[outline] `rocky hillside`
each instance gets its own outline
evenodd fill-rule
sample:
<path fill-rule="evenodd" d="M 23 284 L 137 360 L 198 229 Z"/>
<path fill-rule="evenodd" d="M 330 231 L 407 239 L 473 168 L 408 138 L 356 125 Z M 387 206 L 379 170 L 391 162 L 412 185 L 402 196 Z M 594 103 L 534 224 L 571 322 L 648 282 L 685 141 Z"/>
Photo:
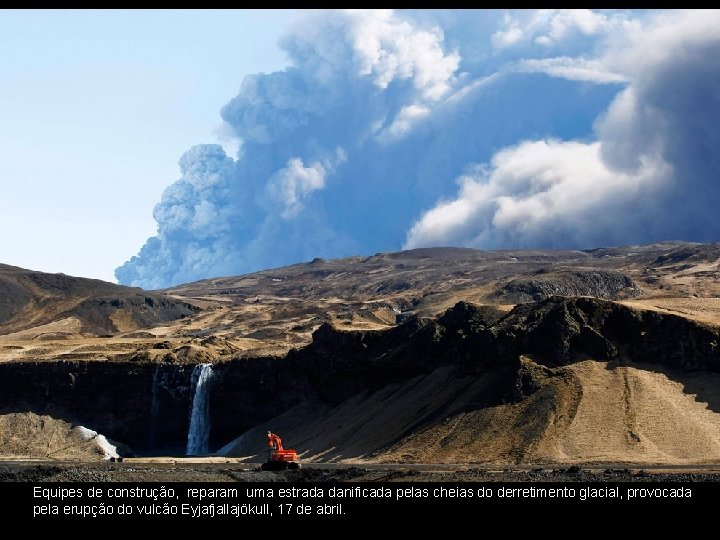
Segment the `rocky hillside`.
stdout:
<path fill-rule="evenodd" d="M 263 450 L 264 430 L 278 431 L 309 460 L 456 462 L 572 462 L 695 463 L 720 460 L 720 334 L 720 252 L 717 245 L 671 243 L 580 251 L 483 251 L 467 249 L 425 249 L 335 260 L 320 260 L 243 276 L 213 279 L 152 293 L 95 281 L 0 266 L 0 454 L 69 457 L 107 455 L 101 435 L 142 455 L 185 454 L 194 394 L 193 375 L 199 363 L 212 363 L 209 449 L 256 460 Z"/>
<path fill-rule="evenodd" d="M 0 266 L 0 361 L 104 359 L 178 363 L 219 362 L 240 356 L 284 356 L 289 350 L 310 344 L 313 332 L 326 323 L 353 330 L 386 329 L 412 317 L 437 317 L 460 301 L 469 301 L 503 315 L 518 304 L 536 302 L 553 296 L 590 297 L 619 301 L 634 307 L 676 314 L 712 324 L 720 324 L 720 259 L 717 245 L 672 242 L 642 246 L 564 251 L 540 250 L 488 251 L 457 248 L 422 249 L 333 260 L 316 259 L 309 262 L 247 275 L 206 280 L 152 293 L 96 281 Z"/>
<path fill-rule="evenodd" d="M 31 271 L 6 265 L 0 265 L 0 334 L 8 334 L 41 327 L 32 337 L 43 335 L 46 339 L 84 333 L 100 335 L 147 328 L 170 322 L 197 313 L 200 309 L 188 303 L 157 294 L 149 293 L 137 288 L 129 288 L 97 280 Z"/>
<path fill-rule="evenodd" d="M 258 452 L 264 429 L 280 430 L 311 459 L 430 462 L 495 462 L 499 463 L 584 462 L 682 463 L 720 460 L 720 363 L 718 330 L 675 316 L 635 310 L 611 302 L 554 297 L 538 303 L 519 306 L 497 322 L 475 306 L 461 302 L 437 320 L 408 323 L 393 332 L 336 334 L 326 327 L 317 333 L 315 343 L 297 354 L 323 358 L 335 370 L 315 386 L 319 399 L 306 399 L 246 433 L 221 450 L 229 455 L 262 457 Z M 277 392 L 286 396 L 290 389 L 280 388 Z"/>
<path fill-rule="evenodd" d="M 469 462 L 702 462 L 720 459 L 720 355 L 718 330 L 682 317 L 637 309 L 598 299 L 552 297 L 537 303 L 519 305 L 506 316 L 462 301 L 435 320 L 414 318 L 388 330 L 346 331 L 325 323 L 314 333 L 312 343 L 281 358 L 241 358 L 215 365 L 210 401 L 211 450 L 258 459 L 263 450 L 265 429 L 278 430 L 310 460 Z M 33 412 L 93 429 L 144 454 L 184 453 L 192 398 L 191 365 L 118 362 L 0 363 L 0 391 L 3 414 Z M 690 433 L 694 444 L 685 444 Z"/>

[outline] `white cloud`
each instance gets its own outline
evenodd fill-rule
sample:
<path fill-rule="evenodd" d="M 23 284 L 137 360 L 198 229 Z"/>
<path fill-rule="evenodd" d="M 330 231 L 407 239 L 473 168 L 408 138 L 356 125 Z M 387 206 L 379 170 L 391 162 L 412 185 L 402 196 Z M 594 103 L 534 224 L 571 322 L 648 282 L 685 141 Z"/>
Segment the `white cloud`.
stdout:
<path fill-rule="evenodd" d="M 437 26 L 427 30 L 414 27 L 410 22 L 400 19 L 390 10 L 362 10 L 347 12 L 349 29 L 359 74 L 373 76 L 375 85 L 382 89 L 386 88 L 395 80 L 409 79 L 425 100 L 438 100 L 450 91 L 454 75 L 459 65 L 460 57 L 457 51 L 446 53 L 443 49 L 443 30 Z"/>
<path fill-rule="evenodd" d="M 438 245 L 461 245 L 479 247 L 532 246 L 556 243 L 562 245 L 604 235 L 618 217 L 613 205 L 620 211 L 627 200 L 634 200 L 638 194 L 661 188 L 669 172 L 668 166 L 659 160 L 647 160 L 641 169 L 632 174 L 625 174 L 610 170 L 602 161 L 599 142 L 589 144 L 548 140 L 527 142 L 502 151 L 494 156 L 490 167 L 480 167 L 459 179 L 459 192 L 455 199 L 442 202 L 422 216 L 409 231 L 404 248 Z"/>
<path fill-rule="evenodd" d="M 499 49 L 511 46 L 521 41 L 523 37 L 523 31 L 520 27 L 519 22 L 507 13 L 503 17 L 504 28 L 497 31 L 492 35 L 491 40 L 492 43 L 495 48 Z"/>
<path fill-rule="evenodd" d="M 267 184 L 267 192 L 270 197 L 282 205 L 281 216 L 286 219 L 294 217 L 299 213 L 303 206 L 303 200 L 312 192 L 323 188 L 325 184 L 326 169 L 321 163 L 315 162 L 306 167 L 301 159 L 296 157 L 289 160 L 286 167 L 280 170 Z"/>
<path fill-rule="evenodd" d="M 578 32 L 584 35 L 593 35 L 612 27 L 614 21 L 605 15 L 586 9 L 569 9 L 567 10 L 559 10 L 548 19 L 548 26 L 547 33 L 540 35 L 535 38 L 535 42 L 544 45 L 552 45 L 563 40 L 574 32 Z"/>
<path fill-rule="evenodd" d="M 626 12 L 601 12 L 585 9 L 568 9 L 566 10 L 522 10 L 510 12 L 505 15 L 503 21 L 504 26 L 493 34 L 491 40 L 494 48 L 500 50 L 528 43 L 539 45 L 543 48 L 558 46 L 576 36 L 604 36 L 636 26 L 639 22 Z"/>
<path fill-rule="evenodd" d="M 416 123 L 430 114 L 431 109 L 426 106 L 420 105 L 409 105 L 401 109 L 394 119 L 391 125 L 378 133 L 377 138 L 382 141 L 386 141 L 402 137 L 412 130 Z"/>
<path fill-rule="evenodd" d="M 443 47 L 444 35 L 441 27 L 420 28 L 409 21 L 404 20 L 391 10 L 351 10 L 346 12 L 348 31 L 358 75 L 372 77 L 374 85 L 384 91 L 394 82 L 407 81 L 411 83 L 413 91 L 406 94 L 403 105 L 394 116 L 377 119 L 373 131 L 377 140 L 386 143 L 406 136 L 420 120 L 431 114 L 434 107 L 449 96 L 458 85 L 457 72 L 460 62 L 459 51 L 446 52 Z"/>
<path fill-rule="evenodd" d="M 279 203 L 281 208 L 279 214 L 284 220 L 296 217 L 304 209 L 304 202 L 311 193 L 325 188 L 327 175 L 338 165 L 347 160 L 347 153 L 339 146 L 332 157 L 321 161 L 316 161 L 306 166 L 301 158 L 295 157 L 290 159 L 285 167 L 272 176 L 268 182 L 265 189 L 267 196 L 275 203 Z"/>
<path fill-rule="evenodd" d="M 713 120 L 720 109 L 717 81 L 720 74 L 720 12 L 679 12 L 659 15 L 643 23 L 643 27 L 626 26 L 627 34 L 596 60 L 554 58 L 519 62 L 517 69 L 541 71 L 566 78 L 604 82 L 628 81 L 628 87 L 619 93 L 595 125 L 595 142 L 532 140 L 496 153 L 488 166 L 479 168 L 460 178 L 457 196 L 439 203 L 423 215 L 409 230 L 404 247 L 436 245 L 463 245 L 480 247 L 601 245 L 670 237 L 709 240 L 716 237 L 717 226 L 706 218 L 717 204 L 718 132 Z M 597 31 L 599 24 L 573 19 L 586 32 Z M 561 38 L 564 32 L 558 29 L 554 36 Z"/>
<path fill-rule="evenodd" d="M 644 25 L 638 24 L 627 25 L 608 48 L 608 52 L 603 56 L 602 61 L 615 70 L 639 78 L 654 72 L 659 65 L 671 62 L 680 62 L 695 54 L 696 49 L 720 39 L 720 10 L 694 10 L 663 12 L 656 14 Z"/>
<path fill-rule="evenodd" d="M 591 60 L 564 56 L 562 57 L 535 59 L 527 59 L 519 61 L 513 69 L 523 72 L 541 72 L 553 76 L 571 80 L 591 82 L 600 84 L 628 82 L 626 76 L 608 70 L 601 60 Z"/>

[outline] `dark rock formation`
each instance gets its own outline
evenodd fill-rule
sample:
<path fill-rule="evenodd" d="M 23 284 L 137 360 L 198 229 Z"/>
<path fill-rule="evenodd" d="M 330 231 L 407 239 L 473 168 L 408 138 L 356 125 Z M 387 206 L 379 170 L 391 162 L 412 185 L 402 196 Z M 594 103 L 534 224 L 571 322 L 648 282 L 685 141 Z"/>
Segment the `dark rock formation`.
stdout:
<path fill-rule="evenodd" d="M 210 404 L 211 428 L 211 450 L 252 427 L 301 404 L 334 406 L 362 392 L 371 392 L 451 365 L 458 377 L 492 374 L 493 382 L 475 403 L 476 407 L 518 401 L 538 390 L 539 370 L 588 358 L 656 363 L 682 370 L 720 371 L 719 331 L 680 317 L 635 309 L 598 299 L 552 297 L 539 303 L 521 305 L 499 320 L 499 314 L 461 301 L 437 320 L 413 318 L 396 327 L 382 331 L 342 331 L 324 323 L 314 334 L 313 343 L 282 358 L 240 358 L 216 365 Z M 186 441 L 192 393 L 189 380 L 194 365 L 154 364 L 147 362 L 9 362 L 0 364 L 0 412 L 35 412 L 81 424 L 131 446 L 138 454 L 183 453 Z M 532 367 L 521 357 L 532 357 Z"/>
<path fill-rule="evenodd" d="M 524 276 L 513 279 L 499 290 L 495 295 L 510 303 L 522 303 L 538 301 L 557 295 L 562 296 L 586 296 L 605 299 L 618 299 L 639 296 L 643 292 L 628 275 L 612 270 L 590 269 L 574 269 L 562 269 L 544 270 L 537 272 L 530 276 Z"/>

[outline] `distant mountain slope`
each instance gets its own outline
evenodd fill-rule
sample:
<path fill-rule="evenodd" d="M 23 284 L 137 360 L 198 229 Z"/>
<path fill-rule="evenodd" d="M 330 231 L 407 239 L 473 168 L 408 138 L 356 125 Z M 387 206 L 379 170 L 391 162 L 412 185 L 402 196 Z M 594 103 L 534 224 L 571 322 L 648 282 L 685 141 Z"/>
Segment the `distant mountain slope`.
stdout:
<path fill-rule="evenodd" d="M 537 301 L 556 295 L 592 297 L 617 301 L 639 308 L 677 314 L 710 324 L 720 324 L 720 245 L 673 241 L 640 246 L 629 246 L 583 250 L 509 250 L 487 251 L 465 248 L 427 248 L 330 260 L 320 259 L 246 275 L 215 278 L 177 286 L 167 290 L 148 292 L 97 281 L 0 266 L 0 341 L 0 360 L 77 358 L 146 359 L 189 362 L 227 359 L 239 353 L 283 355 L 289 350 L 310 343 L 313 332 L 326 322 L 351 331 L 389 328 L 413 316 L 436 317 L 460 301 L 470 301 L 502 316 L 515 305 Z M 87 335 L 113 335 L 119 339 L 87 341 Z"/>
<path fill-rule="evenodd" d="M 184 330 L 214 333 L 228 337 L 247 337 L 295 346 L 308 343 L 312 332 L 324 322 L 332 322 L 350 329 L 370 329 L 390 326 L 413 315 L 435 317 L 462 300 L 495 307 L 506 312 L 515 304 L 537 301 L 554 295 L 591 297 L 637 303 L 637 307 L 667 310 L 706 320 L 720 319 L 720 261 L 720 247 L 716 244 L 666 242 L 649 245 L 581 250 L 508 250 L 490 251 L 462 248 L 428 248 L 332 260 L 318 259 L 309 262 L 240 276 L 215 278 L 182 285 L 166 290 L 168 294 L 213 306 Z"/>
<path fill-rule="evenodd" d="M 155 293 L 149 293 L 138 288 L 130 288 L 97 280 L 33 271 L 6 265 L 0 265 L 0 334 L 7 334 L 44 326 L 48 334 L 66 333 L 110 334 L 121 331 L 129 331 L 153 326 L 175 320 L 199 312 L 198 308 L 186 302 Z"/>
<path fill-rule="evenodd" d="M 720 245 L 679 242 L 666 242 L 655 244 L 586 250 L 507 250 L 487 251 L 465 248 L 425 248 L 367 256 L 328 260 L 317 258 L 310 262 L 233 277 L 221 277 L 194 282 L 167 289 L 170 293 L 190 297 L 226 297 L 242 299 L 259 296 L 311 299 L 341 298 L 351 300 L 403 295 L 432 296 L 451 291 L 472 290 L 479 293 L 478 285 L 487 286 L 488 293 L 501 289 L 510 282 L 519 278 L 526 281 L 539 274 L 544 283 L 550 282 L 552 277 L 566 282 L 567 295 L 583 295 L 614 299 L 625 296 L 623 289 L 643 285 L 646 277 L 650 283 L 675 272 L 691 270 L 696 265 L 708 266 L 705 270 L 713 270 L 720 276 Z M 558 293 L 549 289 L 539 291 L 539 296 L 548 297 Z M 587 273 L 594 270 L 601 272 L 591 276 Z M 652 292 L 655 287 L 644 283 Z M 626 280 L 622 274 L 627 274 L 632 279 Z"/>

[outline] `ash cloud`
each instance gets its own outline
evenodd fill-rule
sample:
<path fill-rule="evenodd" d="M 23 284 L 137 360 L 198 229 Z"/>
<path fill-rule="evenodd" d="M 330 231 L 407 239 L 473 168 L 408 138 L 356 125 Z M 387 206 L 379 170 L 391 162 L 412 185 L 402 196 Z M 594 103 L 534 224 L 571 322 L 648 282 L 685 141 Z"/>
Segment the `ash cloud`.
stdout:
<path fill-rule="evenodd" d="M 594 62 L 611 72 L 619 73 L 630 81 L 596 122 L 594 142 L 549 140 L 526 141 L 497 153 L 488 166 L 471 169 L 459 178 L 457 195 L 436 205 L 415 223 L 406 237 L 405 248 L 448 244 L 489 248 L 512 247 L 585 247 L 676 239 L 716 242 L 720 236 L 720 223 L 713 217 L 719 201 L 720 157 L 716 152 L 720 131 L 713 121 L 720 113 L 720 94 L 716 91 L 720 75 L 720 16 L 717 11 L 656 19 L 629 37 L 623 47 Z M 555 76 L 575 76 L 550 72 Z"/>
<path fill-rule="evenodd" d="M 227 156 L 219 145 L 198 145 L 180 159 L 181 178 L 167 188 L 154 212 L 159 232 L 115 273 L 120 282 L 155 289 L 207 277 L 236 274 L 321 257 L 334 257 L 432 245 L 460 245 L 480 247 L 583 247 L 673 238 L 708 240 L 717 237 L 711 207 L 717 204 L 717 130 L 710 120 L 717 113 L 718 47 L 716 12 L 643 18 L 632 14 L 553 11 L 536 13 L 359 11 L 319 13 L 297 23 L 281 42 L 291 64 L 280 72 L 246 76 L 238 93 L 220 112 L 226 127 L 240 142 L 238 156 Z"/>

